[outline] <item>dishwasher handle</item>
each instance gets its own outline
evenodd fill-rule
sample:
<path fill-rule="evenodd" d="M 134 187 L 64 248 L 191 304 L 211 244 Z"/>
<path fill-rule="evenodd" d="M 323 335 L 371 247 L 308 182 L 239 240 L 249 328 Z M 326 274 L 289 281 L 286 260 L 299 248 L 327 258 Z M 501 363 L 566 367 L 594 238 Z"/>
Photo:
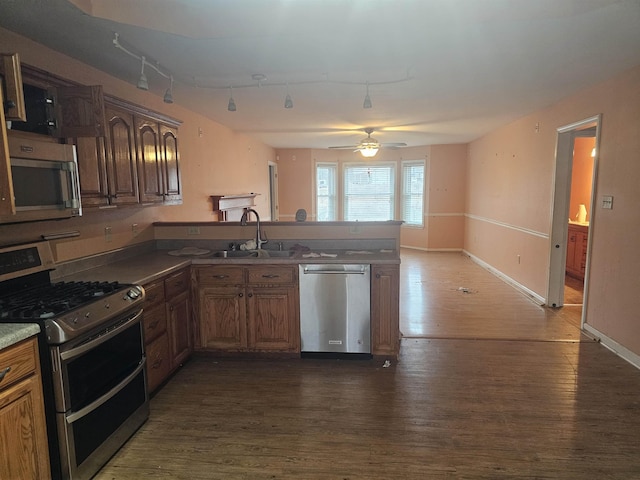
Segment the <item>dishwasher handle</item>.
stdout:
<path fill-rule="evenodd" d="M 337 274 L 348 275 L 366 275 L 366 267 L 362 266 L 359 270 L 341 270 L 335 269 L 337 270 L 321 269 L 313 269 L 308 267 L 304 267 L 303 272 L 305 275 L 309 274 L 326 275 L 324 274 L 333 275 Z"/>

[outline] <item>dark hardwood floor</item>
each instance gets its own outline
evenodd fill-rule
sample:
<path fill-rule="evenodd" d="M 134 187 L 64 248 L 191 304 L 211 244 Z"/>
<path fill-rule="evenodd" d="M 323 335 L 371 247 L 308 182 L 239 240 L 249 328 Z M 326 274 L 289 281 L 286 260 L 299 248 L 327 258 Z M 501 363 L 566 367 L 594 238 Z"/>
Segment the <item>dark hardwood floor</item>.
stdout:
<path fill-rule="evenodd" d="M 402 479 L 640 479 L 640 371 L 580 333 L 572 311 L 543 309 L 459 254 L 437 254 L 403 251 L 401 298 L 402 347 L 399 361 L 386 368 L 379 361 L 218 359 L 196 356 L 152 399 L 150 419 L 95 478 L 99 480 L 178 479 L 272 480 L 277 479 L 393 480 Z"/>

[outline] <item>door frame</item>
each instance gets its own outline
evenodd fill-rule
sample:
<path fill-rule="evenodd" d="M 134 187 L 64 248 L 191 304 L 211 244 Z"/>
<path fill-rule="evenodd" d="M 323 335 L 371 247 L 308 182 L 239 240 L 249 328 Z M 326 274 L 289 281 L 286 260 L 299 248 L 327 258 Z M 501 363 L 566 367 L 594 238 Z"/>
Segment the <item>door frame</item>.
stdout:
<path fill-rule="evenodd" d="M 268 161 L 269 183 L 269 197 L 270 219 L 272 221 L 278 221 L 279 219 L 278 185 L 277 163 L 272 161 Z"/>
<path fill-rule="evenodd" d="M 595 128 L 595 153 L 593 167 L 591 195 L 589 209 L 591 213 L 588 236 L 581 322 L 584 326 L 588 296 L 591 242 L 595 224 L 594 206 L 597 195 L 596 191 L 602 115 L 598 114 L 580 121 L 557 128 L 554 186 L 554 194 L 552 203 L 550 245 L 549 276 L 546 305 L 553 307 L 561 307 L 564 303 L 564 290 L 568 233 L 569 205 L 570 200 L 573 162 L 574 139 L 581 136 L 585 136 L 584 131 Z M 589 136 L 594 136 L 590 131 Z"/>

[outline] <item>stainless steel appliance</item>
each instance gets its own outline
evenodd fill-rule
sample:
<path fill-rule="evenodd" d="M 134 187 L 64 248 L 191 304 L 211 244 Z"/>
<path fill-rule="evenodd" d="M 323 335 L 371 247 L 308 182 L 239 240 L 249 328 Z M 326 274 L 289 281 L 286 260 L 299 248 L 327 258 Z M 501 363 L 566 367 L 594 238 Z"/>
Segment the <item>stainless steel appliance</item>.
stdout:
<path fill-rule="evenodd" d="M 68 218 L 81 215 L 78 172 L 76 154 L 74 146 L 33 139 L 20 136 L 10 135 L 8 139 L 11 175 L 15 214 L 0 216 L 0 223 L 11 223 Z"/>
<path fill-rule="evenodd" d="M 48 242 L 39 242 L 0 249 L 0 323 L 36 323 L 40 325 L 39 346 L 53 479 L 87 479 L 92 477 L 149 416 L 149 408 L 145 374 L 145 357 L 141 323 L 144 292 L 141 286 L 120 284 L 116 282 L 65 282 L 51 283 L 49 273 L 54 267 L 53 257 Z"/>
<path fill-rule="evenodd" d="M 302 264 L 299 269 L 300 313 L 301 344 L 302 356 L 334 356 L 344 354 L 366 356 L 371 356 L 370 309 L 370 265 L 362 264 Z"/>

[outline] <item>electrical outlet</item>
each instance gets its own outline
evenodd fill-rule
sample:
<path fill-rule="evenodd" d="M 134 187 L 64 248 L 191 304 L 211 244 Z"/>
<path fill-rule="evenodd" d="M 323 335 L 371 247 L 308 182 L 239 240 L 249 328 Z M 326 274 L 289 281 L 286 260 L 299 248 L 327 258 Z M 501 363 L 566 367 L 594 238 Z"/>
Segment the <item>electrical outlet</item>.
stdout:
<path fill-rule="evenodd" d="M 105 238 L 105 242 L 111 242 L 112 240 L 112 227 L 108 226 L 107 225 L 104 229 Z"/>
<path fill-rule="evenodd" d="M 606 195 L 602 197 L 602 201 L 601 205 L 603 209 L 612 209 L 613 207 L 613 196 Z"/>
<path fill-rule="evenodd" d="M 200 231 L 199 227 L 193 226 L 187 228 L 187 234 L 190 235 L 200 235 Z"/>
<path fill-rule="evenodd" d="M 140 232 L 139 233 L 139 228 L 137 223 L 133 223 L 131 226 L 132 234 L 135 238 Z"/>

